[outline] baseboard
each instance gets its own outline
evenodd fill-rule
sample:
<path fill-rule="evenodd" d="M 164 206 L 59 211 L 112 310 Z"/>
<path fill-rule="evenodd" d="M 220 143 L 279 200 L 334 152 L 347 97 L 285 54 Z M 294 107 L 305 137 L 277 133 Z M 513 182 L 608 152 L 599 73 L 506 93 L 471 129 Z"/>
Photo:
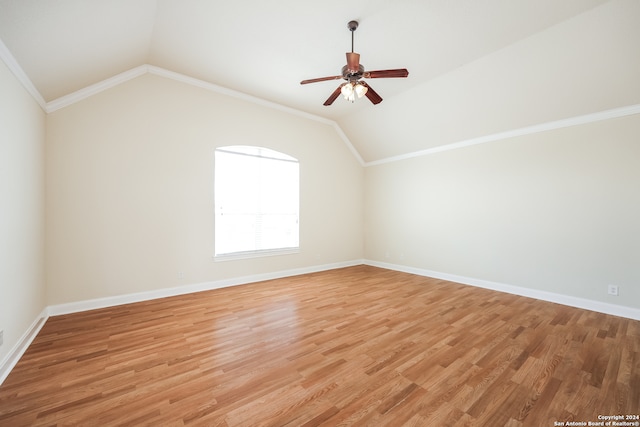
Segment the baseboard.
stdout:
<path fill-rule="evenodd" d="M 353 266 L 362 264 L 429 277 L 532 298 L 636 320 L 640 320 L 640 310 L 633 308 L 522 287 L 406 266 L 364 259 L 293 269 L 201 283 L 146 292 L 54 305 L 45 308 L 7 355 L 0 363 L 0 385 L 2 384 L 24 353 L 45 323 L 49 316 L 66 314 L 179 295 L 293 276 Z"/>
<path fill-rule="evenodd" d="M 569 306 L 636 320 L 640 320 L 640 309 L 607 303 L 571 296 L 528 288 L 473 278 L 406 266 L 370 260 L 364 260 L 363 263 L 367 265 L 424 276 L 478 287 L 537 299 Z"/>
<path fill-rule="evenodd" d="M 227 287 L 287 277 L 359 265 L 365 262 L 361 259 L 355 260 L 314 266 L 246 276 L 216 281 L 207 282 L 145 292 L 75 302 L 48 306 L 42 312 L 30 326 L 17 343 L 0 363 L 0 386 L 2 384 L 37 335 L 48 318 L 52 316 L 67 314 L 137 302 Z"/>
<path fill-rule="evenodd" d="M 2 384 L 35 338 L 48 318 L 48 310 L 45 308 L 25 332 L 5 357 L 0 363 L 0 386 Z"/>
<path fill-rule="evenodd" d="M 48 306 L 48 315 L 53 316 L 73 313 L 144 301 L 192 293 L 269 280 L 329 270 L 364 264 L 363 259 L 300 268 L 238 277 L 215 281 L 198 283 L 177 287 L 161 289 L 145 292 L 135 293 L 55 305 Z"/>

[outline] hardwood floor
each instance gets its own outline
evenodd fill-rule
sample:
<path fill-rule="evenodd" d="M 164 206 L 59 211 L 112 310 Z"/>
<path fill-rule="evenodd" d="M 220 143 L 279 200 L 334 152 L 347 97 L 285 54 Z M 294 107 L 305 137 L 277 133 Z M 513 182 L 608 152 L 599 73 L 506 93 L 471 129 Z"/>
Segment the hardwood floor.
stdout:
<path fill-rule="evenodd" d="M 640 322 L 443 281 L 365 266 L 359 266 L 50 318 L 0 389 L 0 426 L 127 425 L 180 426 L 314 426 L 318 425 L 417 426 L 552 426 L 569 421 L 599 422 L 598 415 L 640 415 Z"/>

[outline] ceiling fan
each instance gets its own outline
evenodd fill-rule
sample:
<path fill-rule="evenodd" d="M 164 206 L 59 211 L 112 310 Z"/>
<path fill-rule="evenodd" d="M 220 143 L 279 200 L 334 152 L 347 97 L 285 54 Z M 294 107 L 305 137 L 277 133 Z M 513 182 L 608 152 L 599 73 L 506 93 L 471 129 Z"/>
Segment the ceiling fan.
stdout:
<path fill-rule="evenodd" d="M 360 54 L 354 52 L 354 33 L 358 26 L 358 22 L 354 20 L 347 23 L 348 28 L 351 32 L 351 52 L 346 53 L 347 64 L 342 69 L 341 75 L 317 78 L 300 81 L 301 85 L 323 81 L 344 79 L 347 83 L 342 83 L 328 98 L 323 105 L 330 106 L 341 93 L 347 101 L 354 102 L 357 95 L 358 99 L 365 95 L 373 104 L 377 104 L 382 101 L 382 97 L 377 93 L 365 82 L 360 79 L 365 78 L 403 78 L 407 77 L 409 73 L 407 69 L 397 69 L 370 71 L 365 71 L 364 67 L 360 63 Z"/>

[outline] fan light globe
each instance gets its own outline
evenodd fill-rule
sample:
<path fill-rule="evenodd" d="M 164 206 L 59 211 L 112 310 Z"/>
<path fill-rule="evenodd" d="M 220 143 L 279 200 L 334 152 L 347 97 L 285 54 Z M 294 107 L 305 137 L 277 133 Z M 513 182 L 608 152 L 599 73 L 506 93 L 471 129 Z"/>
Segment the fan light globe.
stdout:
<path fill-rule="evenodd" d="M 350 102 L 354 102 L 356 98 L 361 98 L 367 93 L 368 87 L 360 83 L 347 82 L 343 85 L 340 90 L 341 93 L 345 99 Z"/>
<path fill-rule="evenodd" d="M 344 84 L 341 89 L 341 93 L 344 97 L 347 100 L 354 95 L 353 94 L 354 89 L 353 84 L 349 82 L 349 83 Z"/>
<path fill-rule="evenodd" d="M 359 98 L 361 98 L 367 93 L 368 89 L 369 88 L 361 84 L 357 84 L 355 87 L 355 91 L 358 97 Z"/>

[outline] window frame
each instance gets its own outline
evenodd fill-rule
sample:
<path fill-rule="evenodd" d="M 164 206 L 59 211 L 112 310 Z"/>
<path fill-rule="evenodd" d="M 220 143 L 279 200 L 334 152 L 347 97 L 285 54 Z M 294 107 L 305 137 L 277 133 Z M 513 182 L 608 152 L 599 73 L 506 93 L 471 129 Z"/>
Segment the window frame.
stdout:
<path fill-rule="evenodd" d="M 300 253 L 300 161 L 296 158 L 288 154 L 269 148 L 260 146 L 238 145 L 228 146 L 216 147 L 214 151 L 213 195 L 214 213 L 213 217 L 214 223 L 214 237 L 213 260 L 220 261 L 257 258 Z M 216 191 L 217 183 L 216 154 L 219 152 L 235 155 L 269 159 L 276 161 L 285 161 L 297 164 L 296 195 L 297 208 L 296 211 L 296 224 L 297 246 L 280 247 L 221 253 L 217 253 L 218 244 L 217 243 L 218 234 L 216 233 L 218 217 L 218 204 Z"/>

